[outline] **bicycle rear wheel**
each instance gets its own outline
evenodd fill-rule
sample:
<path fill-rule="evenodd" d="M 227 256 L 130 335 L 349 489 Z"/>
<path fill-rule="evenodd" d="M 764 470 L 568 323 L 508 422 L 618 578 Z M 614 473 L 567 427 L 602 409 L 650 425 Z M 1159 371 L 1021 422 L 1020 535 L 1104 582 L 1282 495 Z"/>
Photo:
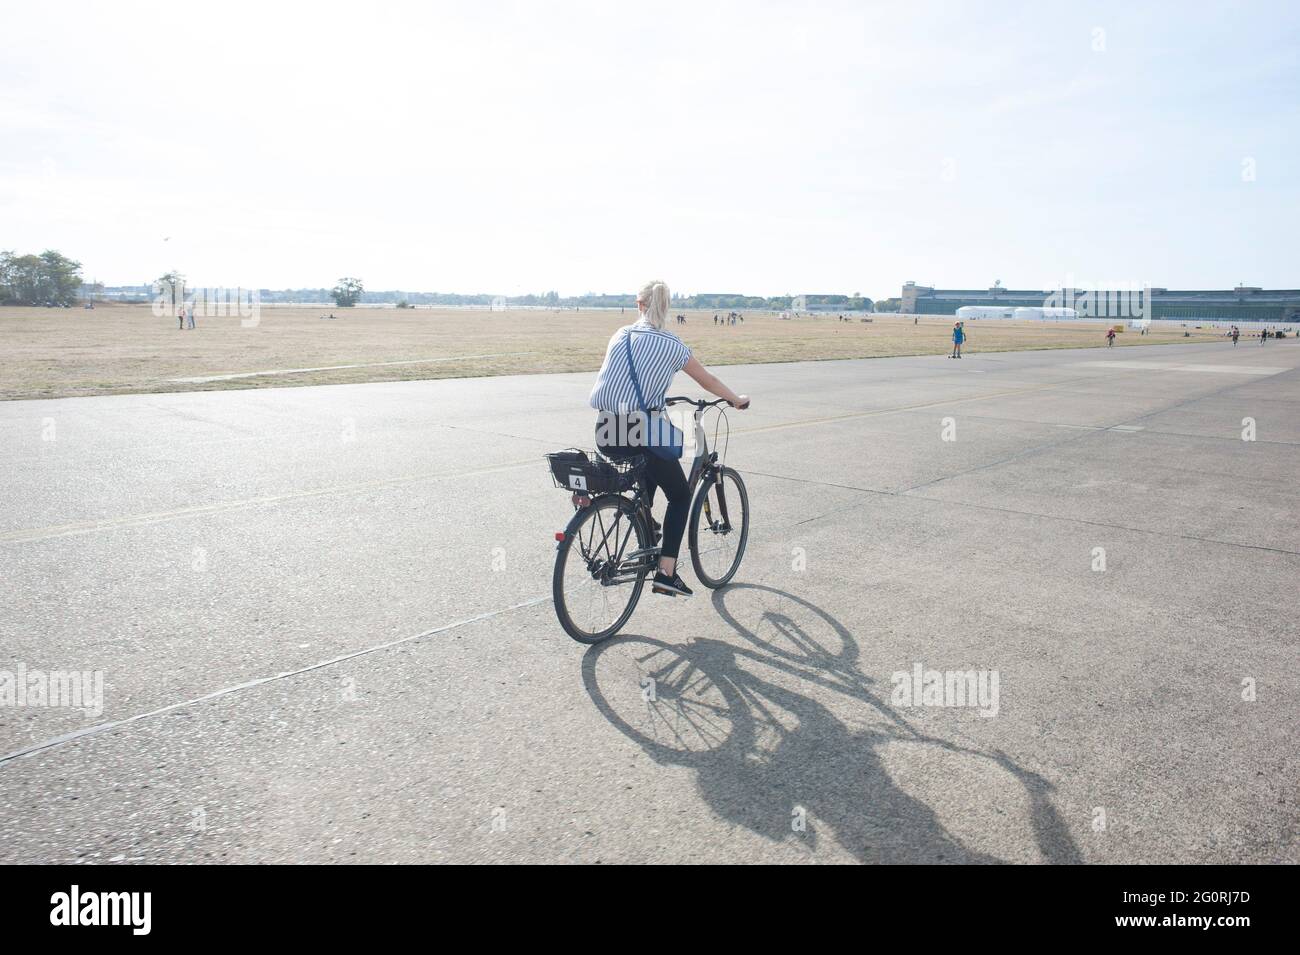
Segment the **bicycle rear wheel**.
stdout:
<path fill-rule="evenodd" d="M 617 633 L 630 617 L 642 592 L 646 573 L 654 565 L 654 550 L 643 522 L 630 500 L 615 494 L 596 499 L 572 518 L 558 547 L 553 578 L 553 598 L 559 622 L 572 638 L 583 643 L 597 643 Z"/>
<path fill-rule="evenodd" d="M 717 471 L 713 479 L 702 484 L 693 504 L 689 522 L 689 540 L 692 562 L 697 577 L 706 587 L 717 589 L 730 581 L 738 569 L 746 548 L 750 517 L 747 490 L 739 474 L 731 468 L 723 467 Z"/>

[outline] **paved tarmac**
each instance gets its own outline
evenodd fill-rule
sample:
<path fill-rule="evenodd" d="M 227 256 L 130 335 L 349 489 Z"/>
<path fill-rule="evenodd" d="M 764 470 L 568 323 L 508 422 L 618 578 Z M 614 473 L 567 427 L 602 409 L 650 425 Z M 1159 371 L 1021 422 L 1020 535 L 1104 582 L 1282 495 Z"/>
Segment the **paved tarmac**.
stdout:
<path fill-rule="evenodd" d="M 542 452 L 591 442 L 588 373 L 0 403 L 5 504 L 0 519 L 0 862 L 1300 862 L 1300 679 L 1300 372 L 1300 345 L 1270 342 L 1020 353 L 737 366 L 718 370 L 755 407 L 732 415 L 728 462 L 745 476 L 754 513 L 749 550 L 733 586 L 686 602 L 646 594 L 622 637 L 589 649 L 559 629 L 549 597 L 555 537 L 572 510 L 545 470 Z M 103 677 L 102 712 L 2 696 L 34 673 L 88 671 Z M 982 678 L 983 698 L 912 692 L 915 669 Z"/>

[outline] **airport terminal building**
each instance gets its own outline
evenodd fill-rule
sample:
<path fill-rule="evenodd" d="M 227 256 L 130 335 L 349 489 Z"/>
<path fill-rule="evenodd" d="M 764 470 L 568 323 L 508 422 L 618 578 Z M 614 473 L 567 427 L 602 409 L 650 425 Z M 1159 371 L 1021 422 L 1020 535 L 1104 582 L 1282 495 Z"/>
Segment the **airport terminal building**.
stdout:
<path fill-rule="evenodd" d="M 962 306 L 1022 307 L 1063 306 L 1076 308 L 1080 318 L 1109 318 L 1142 317 L 1157 320 L 1280 324 L 1300 322 L 1300 290 L 1270 290 L 1243 286 L 1228 290 L 1170 290 L 1161 288 L 1115 291 L 1058 290 L 1052 291 L 1007 289 L 1000 286 L 979 290 L 950 290 L 921 286 L 909 281 L 902 287 L 900 312 L 908 314 L 933 315 L 952 315 Z M 1145 313 L 1140 316 L 1126 315 L 1122 309 L 1136 299 Z"/>

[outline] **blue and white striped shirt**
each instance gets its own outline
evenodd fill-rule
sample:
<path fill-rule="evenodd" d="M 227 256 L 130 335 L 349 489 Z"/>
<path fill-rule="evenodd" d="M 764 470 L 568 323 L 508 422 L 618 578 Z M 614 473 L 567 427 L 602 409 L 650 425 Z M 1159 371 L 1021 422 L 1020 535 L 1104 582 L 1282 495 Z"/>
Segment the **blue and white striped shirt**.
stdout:
<path fill-rule="evenodd" d="M 662 406 L 668 388 L 675 374 L 685 366 L 691 357 L 691 351 L 677 336 L 667 331 L 655 328 L 644 319 L 619 329 L 610 339 L 605 358 L 589 398 L 591 406 L 599 411 L 621 414 L 640 409 L 628 366 L 625 339 L 632 335 L 632 352 L 638 378 L 647 408 L 654 409 Z"/>

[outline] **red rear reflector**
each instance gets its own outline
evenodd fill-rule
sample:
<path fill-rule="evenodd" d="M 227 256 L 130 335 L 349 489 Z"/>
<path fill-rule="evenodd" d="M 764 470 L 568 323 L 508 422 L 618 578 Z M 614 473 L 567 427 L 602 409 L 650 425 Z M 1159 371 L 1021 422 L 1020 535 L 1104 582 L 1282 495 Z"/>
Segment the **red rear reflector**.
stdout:
<path fill-rule="evenodd" d="M 555 533 L 555 540 L 559 541 L 563 541 L 565 536 L 564 532 L 560 531 Z"/>

